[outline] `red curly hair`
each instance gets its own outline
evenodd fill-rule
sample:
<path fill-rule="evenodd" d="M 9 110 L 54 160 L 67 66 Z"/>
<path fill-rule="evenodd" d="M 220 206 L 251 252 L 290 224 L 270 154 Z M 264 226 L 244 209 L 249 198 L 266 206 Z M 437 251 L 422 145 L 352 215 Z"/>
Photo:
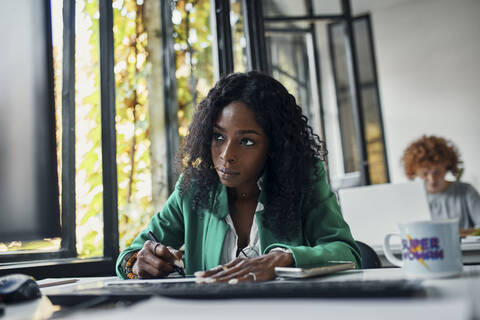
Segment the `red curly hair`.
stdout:
<path fill-rule="evenodd" d="M 402 159 L 403 164 L 406 175 L 410 179 L 414 178 L 418 169 L 432 166 L 433 165 L 445 165 L 447 171 L 449 171 L 455 176 L 457 176 L 459 172 L 459 164 L 461 163 L 458 151 L 452 142 L 440 137 L 432 136 L 423 136 L 409 145 L 404 152 Z"/>

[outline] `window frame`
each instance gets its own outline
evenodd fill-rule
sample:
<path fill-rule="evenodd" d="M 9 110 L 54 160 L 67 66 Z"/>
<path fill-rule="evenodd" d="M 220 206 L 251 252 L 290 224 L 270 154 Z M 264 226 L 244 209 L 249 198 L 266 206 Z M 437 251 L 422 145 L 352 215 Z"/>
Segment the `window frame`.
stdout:
<path fill-rule="evenodd" d="M 0 275 L 16 272 L 29 274 L 38 279 L 49 277 L 84 276 L 115 275 L 115 260 L 119 253 L 118 230 L 117 171 L 116 158 L 115 103 L 114 54 L 113 29 L 113 9 L 111 1 L 105 0 L 99 0 L 100 87 L 102 166 L 103 200 L 103 256 L 84 259 L 78 258 L 76 250 L 75 199 L 75 2 L 63 0 L 63 26 L 62 111 L 62 198 L 61 208 L 62 237 L 60 250 L 53 252 L 18 253 L 0 255 Z M 46 0 L 48 11 L 48 15 L 51 16 L 50 0 Z"/>
<path fill-rule="evenodd" d="M 264 22 L 285 22 L 308 21 L 312 22 L 326 20 L 342 22 L 346 24 L 346 35 L 345 40 L 348 64 L 349 77 L 353 85 L 349 87 L 352 103 L 352 110 L 354 117 L 354 130 L 359 151 L 358 163 L 359 169 L 359 175 L 355 177 L 354 185 L 367 185 L 371 184 L 370 177 L 370 171 L 367 154 L 365 133 L 364 128 L 363 109 L 360 90 L 359 70 L 357 62 L 356 49 L 356 44 L 353 31 L 353 23 L 354 19 L 351 8 L 351 0 L 338 0 L 341 8 L 341 14 L 327 14 L 323 15 L 313 14 L 313 9 L 312 0 L 304 0 L 308 11 L 308 15 L 282 16 L 278 15 L 272 16 L 267 16 L 263 18 Z M 319 92 L 321 99 L 321 89 Z M 322 126 L 324 121 L 322 116 Z M 323 114 L 322 109 L 319 113 Z M 322 99 L 320 104 L 323 105 Z M 387 177 L 388 175 L 388 167 L 387 169 Z"/>
<path fill-rule="evenodd" d="M 368 153 L 366 148 L 365 125 L 364 112 L 362 96 L 362 89 L 369 87 L 374 88 L 376 92 L 376 98 L 378 107 L 379 125 L 382 134 L 383 156 L 385 167 L 385 183 L 389 183 L 390 179 L 388 161 L 386 150 L 384 123 L 383 122 L 381 102 L 380 98 L 376 62 L 374 51 L 373 35 L 370 16 L 369 14 L 363 14 L 358 16 L 352 17 L 352 32 L 354 32 L 354 24 L 358 21 L 364 20 L 366 23 L 366 30 L 369 41 L 368 42 L 369 49 L 371 53 L 371 61 L 373 80 L 368 83 L 363 83 L 360 78 L 360 74 L 357 69 L 358 99 L 358 115 L 353 112 L 353 119 L 356 127 L 360 127 L 362 130 L 362 144 L 365 149 L 365 156 L 359 160 L 368 165 Z M 344 88 L 339 87 L 337 71 L 335 67 L 336 60 L 336 56 L 334 52 L 333 35 L 333 27 L 343 22 L 333 22 L 328 25 L 329 48 L 331 60 L 333 77 L 335 86 L 337 106 L 340 106 L 340 94 L 346 92 L 352 94 L 351 91 Z M 358 59 L 355 48 L 355 61 L 349 61 L 347 56 L 347 68 L 351 68 L 356 67 Z M 345 177 L 354 176 L 358 177 L 357 172 L 345 172 Z M 367 184 L 371 184 L 370 176 L 369 174 L 365 182 Z M 341 125 L 342 120 L 339 114 L 338 120 Z M 339 132 L 343 137 L 343 130 Z M 355 67 L 351 65 L 355 63 Z M 360 177 L 362 174 L 360 171 Z"/>
<path fill-rule="evenodd" d="M 173 30 L 172 19 L 172 1 L 161 1 L 161 9 L 160 7 L 163 59 L 162 63 L 163 65 L 162 71 L 164 80 L 163 85 L 163 102 L 165 106 L 165 127 L 167 139 L 166 146 L 167 164 L 166 168 L 167 174 L 167 187 L 169 195 L 173 191 L 178 177 L 175 169 L 176 163 L 176 152 L 180 144 L 178 134 L 178 127 L 177 112 L 178 108 L 177 89 L 177 84 L 175 72 L 175 58 L 174 45 L 172 37 Z"/>

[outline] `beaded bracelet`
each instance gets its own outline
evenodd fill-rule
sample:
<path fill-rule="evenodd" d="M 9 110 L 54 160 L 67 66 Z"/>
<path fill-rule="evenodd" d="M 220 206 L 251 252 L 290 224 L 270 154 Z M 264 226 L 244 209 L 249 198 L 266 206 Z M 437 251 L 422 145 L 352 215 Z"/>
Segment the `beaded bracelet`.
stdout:
<path fill-rule="evenodd" d="M 124 260 L 125 263 L 123 267 L 124 271 L 124 275 L 125 273 L 127 277 L 129 279 L 134 279 L 138 277 L 133 273 L 132 269 L 137 259 L 137 253 L 139 252 L 135 252 L 129 256 L 125 256 Z"/>

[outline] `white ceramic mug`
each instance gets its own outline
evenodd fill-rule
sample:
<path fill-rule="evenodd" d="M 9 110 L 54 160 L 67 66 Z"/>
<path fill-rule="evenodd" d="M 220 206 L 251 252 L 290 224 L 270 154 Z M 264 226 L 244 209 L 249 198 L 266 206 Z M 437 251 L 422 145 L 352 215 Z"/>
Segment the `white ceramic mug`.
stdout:
<path fill-rule="evenodd" d="M 385 236 L 383 247 L 386 258 L 393 264 L 402 268 L 408 277 L 419 278 L 427 278 L 448 277 L 455 276 L 461 273 L 463 269 L 458 224 L 458 220 L 436 220 L 432 221 L 422 221 L 402 224 L 398 224 L 400 233 L 390 233 Z M 393 235 L 401 237 L 402 260 L 395 257 L 392 252 L 390 245 L 390 239 Z"/>

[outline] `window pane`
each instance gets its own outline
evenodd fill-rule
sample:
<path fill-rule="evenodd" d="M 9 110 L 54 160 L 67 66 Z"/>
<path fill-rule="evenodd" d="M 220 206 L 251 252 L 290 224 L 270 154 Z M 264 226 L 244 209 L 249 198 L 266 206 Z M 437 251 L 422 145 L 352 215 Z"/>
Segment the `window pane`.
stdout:
<path fill-rule="evenodd" d="M 357 46 L 357 54 L 359 73 L 360 90 L 359 94 L 362 101 L 362 112 L 364 120 L 365 142 L 370 171 L 370 180 L 372 184 L 384 183 L 388 182 L 384 143 L 376 76 L 368 18 L 363 17 L 354 20 L 354 33 Z M 333 64 L 336 77 L 336 85 L 342 143 L 344 157 L 345 173 L 358 171 L 358 149 L 355 137 L 353 112 L 351 108 L 350 83 L 346 53 L 344 24 L 339 23 L 330 25 L 330 35 Z"/>
<path fill-rule="evenodd" d="M 151 132 L 150 125 L 149 100 L 148 82 L 150 78 L 152 69 L 147 45 L 149 40 L 145 16 L 146 6 L 135 0 L 113 1 L 114 27 L 114 69 L 116 85 L 116 119 L 118 200 L 120 250 L 124 250 L 147 224 L 154 212 L 152 200 Z"/>
<path fill-rule="evenodd" d="M 233 52 L 234 64 L 234 72 L 245 72 L 247 69 L 247 42 L 244 29 L 244 15 L 243 8 L 241 0 L 230 0 L 230 18 L 232 33 Z"/>
<path fill-rule="evenodd" d="M 62 59 L 63 37 L 63 30 L 62 7 L 63 0 L 51 0 L 52 39 L 53 51 L 54 85 L 55 111 L 56 131 L 57 153 L 57 168 L 59 188 L 59 196 L 61 196 L 61 169 L 62 125 L 61 105 L 62 89 Z M 59 251 L 61 244 L 61 238 L 54 238 L 35 241 L 16 241 L 5 243 L 0 243 L 0 254 L 7 254 L 19 252 L 23 253 L 42 252 L 50 252 Z M 58 202 L 61 203 L 61 198 Z"/>
<path fill-rule="evenodd" d="M 372 184 L 379 184 L 387 182 L 386 173 L 386 164 L 384 156 L 384 147 L 382 130 L 378 112 L 379 109 L 377 95 L 377 89 L 373 87 L 367 87 L 362 89 L 362 99 L 363 103 L 365 120 L 366 124 L 365 129 L 367 153 L 370 170 L 370 178 Z"/>
<path fill-rule="evenodd" d="M 100 111 L 99 47 L 99 13 L 98 0 L 76 0 L 76 55 L 75 64 L 76 82 L 75 109 L 76 157 L 76 222 L 77 252 L 80 257 L 103 256 L 103 195 L 102 172 L 101 134 Z"/>
<path fill-rule="evenodd" d="M 345 41 L 344 23 L 331 24 L 330 32 L 333 68 L 335 73 L 336 90 L 339 121 L 344 164 L 344 172 L 348 173 L 359 171 L 358 162 L 359 153 L 355 131 L 355 126 L 350 91 L 350 82 L 348 74 L 348 70 Z"/>
<path fill-rule="evenodd" d="M 311 106 L 312 107 L 310 90 L 309 63 L 306 40 L 304 33 L 275 33 L 271 32 L 266 35 L 266 41 L 269 61 L 272 72 L 272 76 L 283 84 L 287 89 L 296 99 L 297 104 L 304 108 L 304 112 L 309 119 L 313 119 Z"/>
<path fill-rule="evenodd" d="M 57 163 L 58 165 L 57 173 L 58 171 L 59 191 L 59 202 L 61 205 L 62 186 L 61 182 L 62 172 L 62 104 L 63 66 L 63 16 L 62 12 L 63 6 L 63 0 L 51 0 L 52 22 L 53 61 L 54 77 L 55 118 L 56 122 Z"/>
<path fill-rule="evenodd" d="M 312 4 L 313 6 L 313 11 L 315 15 L 328 15 L 332 14 L 337 15 L 342 14 L 341 1 L 342 0 L 313 0 Z"/>
<path fill-rule="evenodd" d="M 349 92 L 344 92 L 337 95 L 338 106 L 339 112 L 339 118 L 341 134 L 343 155 L 344 163 L 344 167 L 345 173 L 350 173 L 354 172 L 359 171 L 358 162 L 359 164 L 358 151 L 356 137 L 354 126 L 354 120 L 352 111 L 351 98 Z"/>
<path fill-rule="evenodd" d="M 210 26 L 210 1 L 206 0 L 176 0 L 172 15 L 172 19 L 174 30 L 173 36 L 176 65 L 177 95 L 178 99 L 178 133 L 182 142 L 187 133 L 189 123 L 190 124 L 195 106 L 206 96 L 209 90 L 214 85 L 214 73 L 212 59 L 212 38 Z"/>
<path fill-rule="evenodd" d="M 124 249 L 146 225 L 153 214 L 162 208 L 167 198 L 166 171 L 166 147 L 165 114 L 167 106 L 164 106 L 163 87 L 163 55 L 161 39 L 158 33 L 161 28 L 160 3 L 130 0 L 113 2 L 114 17 L 116 104 L 117 154 L 118 180 L 119 229 L 120 250 Z M 210 1 L 187 1 L 173 1 L 172 20 L 174 31 L 172 38 L 163 41 L 173 41 L 176 63 L 176 73 L 178 92 L 178 107 L 179 135 L 181 139 L 185 136 L 196 104 L 205 97 L 213 83 L 213 72 L 211 51 L 210 16 Z"/>
<path fill-rule="evenodd" d="M 359 18 L 354 21 L 354 33 L 357 46 L 357 53 L 361 90 L 360 94 L 362 102 L 364 121 L 367 155 L 370 171 L 370 179 L 372 184 L 388 183 L 383 132 L 382 125 L 382 120 L 380 114 L 380 102 L 378 96 L 378 91 L 376 75 L 374 64 L 374 54 L 372 51 L 372 41 L 369 26 L 369 17 L 365 18 Z"/>
<path fill-rule="evenodd" d="M 304 1 L 280 0 L 262 0 L 263 11 L 264 17 L 287 16 L 301 16 L 307 14 L 307 9 Z"/>
<path fill-rule="evenodd" d="M 363 84 L 368 83 L 375 81 L 375 77 L 373 65 L 373 52 L 371 52 L 371 42 L 369 38 L 367 19 L 356 19 L 354 22 L 354 33 L 356 42 L 357 52 L 358 61 L 362 62 L 358 64 L 359 72 L 359 76 Z"/>
<path fill-rule="evenodd" d="M 347 61 L 345 41 L 345 25 L 341 23 L 331 24 L 331 30 L 330 28 L 332 45 L 334 67 L 336 74 L 336 81 L 338 88 L 342 91 L 349 91 L 349 81 L 347 65 Z"/>

